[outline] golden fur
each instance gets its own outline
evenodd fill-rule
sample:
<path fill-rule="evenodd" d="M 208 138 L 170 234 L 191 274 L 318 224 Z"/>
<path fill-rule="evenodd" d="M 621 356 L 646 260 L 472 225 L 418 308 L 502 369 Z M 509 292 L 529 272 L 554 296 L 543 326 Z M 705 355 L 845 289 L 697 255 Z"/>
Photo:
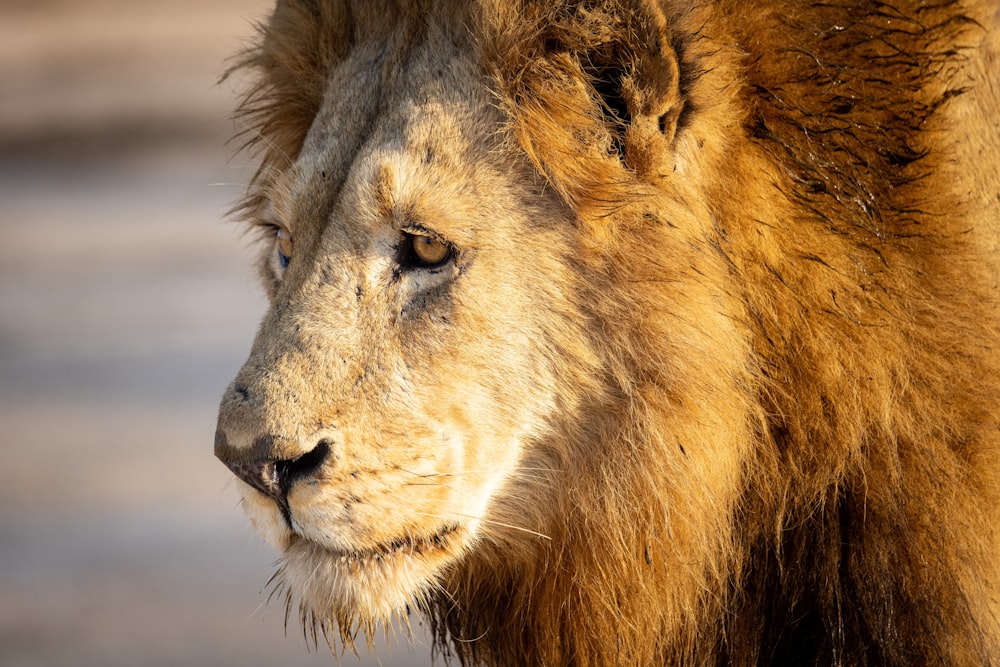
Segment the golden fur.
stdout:
<path fill-rule="evenodd" d="M 256 76 L 240 111 L 262 163 L 241 209 L 268 237 L 263 272 L 272 303 L 249 358 L 222 401 L 215 452 L 240 476 L 245 508 L 256 526 L 284 555 L 277 583 L 310 627 L 347 640 L 414 607 L 431 620 L 445 653 L 471 665 L 1000 665 L 1000 262 L 1000 26 L 990 0 L 919 2 L 764 0 L 280 0 L 259 44 L 239 66 Z M 414 258 L 418 241 L 450 254 L 440 263 Z"/>

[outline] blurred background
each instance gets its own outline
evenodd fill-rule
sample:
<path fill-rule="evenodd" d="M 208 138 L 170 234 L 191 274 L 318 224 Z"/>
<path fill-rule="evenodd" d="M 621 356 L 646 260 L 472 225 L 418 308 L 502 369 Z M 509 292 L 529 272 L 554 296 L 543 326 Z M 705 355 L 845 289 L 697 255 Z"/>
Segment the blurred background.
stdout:
<path fill-rule="evenodd" d="M 324 645 L 309 652 L 294 619 L 286 632 L 281 605 L 267 605 L 265 588 L 276 554 L 255 535 L 241 511 L 228 472 L 212 455 L 215 412 L 220 395 L 244 359 L 265 304 L 255 278 L 251 243 L 225 215 L 253 168 L 226 148 L 239 81 L 216 84 L 229 58 L 253 35 L 253 21 L 265 18 L 272 0 L 0 0 L 0 499 L 0 665 L 5 667 L 333 665 L 336 661 Z M 344 665 L 430 665 L 425 631 L 414 623 L 416 645 L 381 646 L 376 657 L 343 657 Z"/>

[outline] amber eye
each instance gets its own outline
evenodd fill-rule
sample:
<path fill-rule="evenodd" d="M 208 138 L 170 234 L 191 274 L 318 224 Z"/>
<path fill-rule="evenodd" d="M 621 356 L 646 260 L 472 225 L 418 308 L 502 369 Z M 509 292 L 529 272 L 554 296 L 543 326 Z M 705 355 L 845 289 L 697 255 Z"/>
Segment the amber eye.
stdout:
<path fill-rule="evenodd" d="M 279 227 L 276 232 L 277 245 L 279 262 L 282 269 L 287 268 L 290 262 L 293 246 L 292 237 L 289 231 L 283 227 Z"/>
<path fill-rule="evenodd" d="M 447 244 L 440 240 L 432 237 L 419 235 L 411 235 L 412 252 L 418 263 L 426 267 L 436 266 L 446 261 L 451 255 L 451 249 Z"/>

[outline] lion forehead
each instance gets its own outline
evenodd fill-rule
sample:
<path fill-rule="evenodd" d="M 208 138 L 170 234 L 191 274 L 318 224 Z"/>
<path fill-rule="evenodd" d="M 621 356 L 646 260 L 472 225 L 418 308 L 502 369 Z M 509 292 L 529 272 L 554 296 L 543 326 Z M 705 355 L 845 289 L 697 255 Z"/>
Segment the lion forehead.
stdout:
<path fill-rule="evenodd" d="M 496 189 L 505 178 L 496 164 L 501 117 L 490 104 L 471 52 L 442 57 L 429 45 L 414 56 L 415 61 L 400 69 L 395 80 L 385 81 L 373 76 L 371 64 L 344 62 L 345 74 L 335 71 L 331 75 L 331 93 L 325 97 L 293 166 L 276 176 L 270 193 L 280 218 L 295 219 L 294 202 L 304 199 L 314 211 L 325 200 L 328 207 L 334 198 L 344 197 L 343 206 L 382 219 L 395 219 L 398 224 L 429 219 L 459 242 L 475 212 L 472 208 L 478 193 Z M 444 82 L 435 64 L 450 73 Z"/>

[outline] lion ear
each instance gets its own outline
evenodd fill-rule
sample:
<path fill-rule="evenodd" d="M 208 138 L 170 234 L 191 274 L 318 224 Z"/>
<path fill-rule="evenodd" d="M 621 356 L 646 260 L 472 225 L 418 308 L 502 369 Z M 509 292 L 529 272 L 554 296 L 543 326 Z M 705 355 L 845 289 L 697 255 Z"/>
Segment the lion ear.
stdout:
<path fill-rule="evenodd" d="M 653 182 L 672 172 L 674 137 L 683 106 L 677 55 L 671 45 L 671 24 L 656 0 L 483 0 L 481 48 L 495 86 L 500 107 L 509 117 L 509 125 L 530 161 L 566 201 L 582 212 L 591 208 L 602 211 L 622 199 L 623 167 L 642 180 Z"/>
<path fill-rule="evenodd" d="M 640 0 L 632 4 L 625 20 L 628 24 L 621 41 L 613 51 L 615 62 L 610 63 L 609 71 L 600 73 L 596 88 L 605 108 L 611 110 L 617 118 L 613 121 L 622 158 L 626 165 L 645 178 L 656 178 L 661 172 L 661 162 L 670 154 L 683 104 L 681 93 L 678 58 L 669 41 L 667 20 L 658 6 L 651 0 Z"/>

